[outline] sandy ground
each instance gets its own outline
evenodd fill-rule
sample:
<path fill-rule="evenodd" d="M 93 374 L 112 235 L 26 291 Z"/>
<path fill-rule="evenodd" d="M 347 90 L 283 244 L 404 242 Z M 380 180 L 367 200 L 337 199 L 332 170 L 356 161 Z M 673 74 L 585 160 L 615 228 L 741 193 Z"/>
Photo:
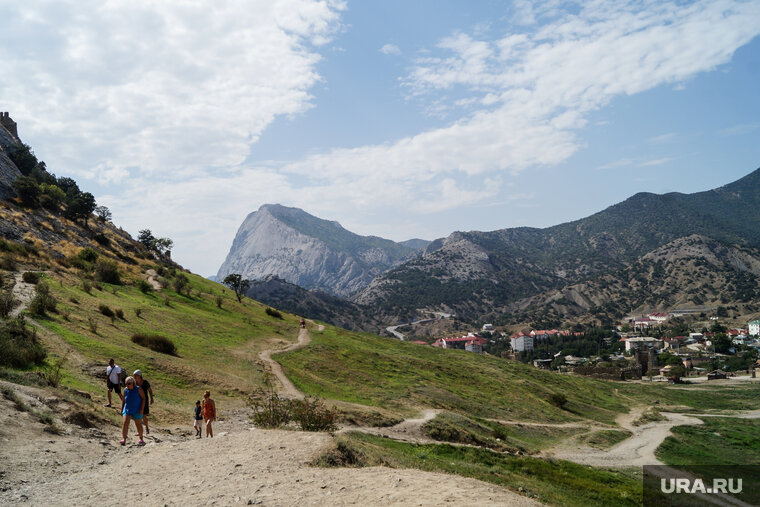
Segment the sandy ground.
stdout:
<path fill-rule="evenodd" d="M 19 303 L 10 313 L 10 317 L 16 317 L 27 307 L 36 293 L 36 289 L 34 284 L 30 284 L 23 281 L 23 272 L 14 272 L 15 282 L 12 291 L 13 296 Z"/>
<path fill-rule="evenodd" d="M 118 445 L 119 429 L 113 426 L 85 429 L 58 421 L 65 434 L 53 435 L 30 413 L 17 411 L 9 400 L 0 398 L 0 505 L 70 504 L 101 506 L 115 501 L 153 505 L 235 505 L 246 504 L 278 506 L 293 505 L 540 505 L 530 499 L 486 483 L 451 475 L 381 467 L 359 468 L 317 468 L 308 463 L 331 448 L 334 439 L 328 434 L 251 428 L 247 413 L 235 413 L 215 425 L 216 438 L 194 439 L 189 428 L 157 428 L 157 422 L 146 446 L 137 446 L 134 428 L 130 429 L 129 443 L 124 448 Z M 55 396 L 43 390 L 3 383 L 3 387 L 12 386 L 25 403 L 39 410 L 53 406 L 56 414 L 66 414 L 66 407 L 55 402 Z"/>

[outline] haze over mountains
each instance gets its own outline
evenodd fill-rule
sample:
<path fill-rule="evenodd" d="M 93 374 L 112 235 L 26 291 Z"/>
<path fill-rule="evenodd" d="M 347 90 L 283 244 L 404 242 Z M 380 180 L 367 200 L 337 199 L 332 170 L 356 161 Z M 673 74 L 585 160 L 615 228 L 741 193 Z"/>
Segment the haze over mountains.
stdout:
<path fill-rule="evenodd" d="M 743 178 L 714 190 L 690 194 L 673 193 L 663 194 L 641 193 L 586 218 L 543 229 L 522 227 L 485 232 L 457 232 L 428 244 L 423 252 L 385 239 L 356 236 L 333 222 L 323 221 L 294 208 L 268 205 L 247 217 L 218 276 L 235 271 L 255 280 L 274 275 L 306 288 L 317 288 L 348 299 L 366 309 L 375 318 L 394 323 L 413 318 L 419 310 L 445 310 L 471 322 L 487 319 L 504 323 L 542 320 L 558 323 L 571 319 L 616 319 L 637 307 L 659 308 L 688 305 L 747 303 L 759 285 L 760 211 L 760 169 Z"/>

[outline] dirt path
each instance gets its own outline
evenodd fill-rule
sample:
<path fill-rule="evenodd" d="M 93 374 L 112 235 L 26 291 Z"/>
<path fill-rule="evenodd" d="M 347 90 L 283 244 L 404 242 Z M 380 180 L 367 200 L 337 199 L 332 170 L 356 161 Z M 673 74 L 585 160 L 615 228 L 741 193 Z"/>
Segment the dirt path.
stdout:
<path fill-rule="evenodd" d="M 655 451 L 659 446 L 671 433 L 671 428 L 680 425 L 698 425 L 703 423 L 700 419 L 682 414 L 661 412 L 668 420 L 654 422 L 636 427 L 632 422 L 641 416 L 643 408 L 639 408 L 618 417 L 617 422 L 622 428 L 633 432 L 632 436 L 607 450 L 600 450 L 584 447 L 580 448 L 567 443 L 543 452 L 544 456 L 567 460 L 587 465 L 603 467 L 656 465 L 663 464 L 655 457 Z"/>
<path fill-rule="evenodd" d="M 224 505 L 257 504 L 273 506 L 298 505 L 500 505 L 531 506 L 540 505 L 530 499 L 489 484 L 452 475 L 381 467 L 350 469 L 315 468 L 307 464 L 332 446 L 331 435 L 274 430 L 255 430 L 220 435 L 216 438 L 169 443 L 152 443 L 143 448 L 131 447 L 118 449 L 97 462 L 84 462 L 79 470 L 55 474 L 41 480 L 24 482 L 12 491 L 0 492 L 0 502 L 13 504 L 25 502 L 29 505 L 76 503 L 85 506 L 101 506 L 120 498 L 146 505 Z"/>
<path fill-rule="evenodd" d="M 163 288 L 162 287 L 158 280 L 157 281 L 158 276 L 157 272 L 153 269 L 149 269 L 145 272 L 146 276 L 146 281 L 151 285 L 154 290 L 159 291 Z"/>
<path fill-rule="evenodd" d="M 360 427 L 350 426 L 344 427 L 336 433 L 343 433 L 355 431 L 381 436 L 404 442 L 421 444 L 442 443 L 427 436 L 422 429 L 423 425 L 436 417 L 442 411 L 434 409 L 423 409 L 421 418 L 413 418 L 407 419 L 393 426 L 380 428 L 378 427 Z"/>
<path fill-rule="evenodd" d="M 279 392 L 283 397 L 298 399 L 304 399 L 304 395 L 299 391 L 296 388 L 283 372 L 282 367 L 279 363 L 271 358 L 272 354 L 300 349 L 308 345 L 311 341 L 311 337 L 308 328 L 301 328 L 298 337 L 298 342 L 282 349 L 272 350 L 268 350 L 261 352 L 259 356 L 269 370 L 277 379 L 280 384 Z M 324 329 L 324 325 L 319 325 L 317 330 L 321 331 Z"/>
<path fill-rule="evenodd" d="M 15 283 L 12 290 L 13 297 L 20 303 L 10 312 L 10 317 L 15 317 L 25 310 L 35 295 L 36 291 L 35 285 L 23 281 L 23 273 L 21 272 L 14 273 Z"/>

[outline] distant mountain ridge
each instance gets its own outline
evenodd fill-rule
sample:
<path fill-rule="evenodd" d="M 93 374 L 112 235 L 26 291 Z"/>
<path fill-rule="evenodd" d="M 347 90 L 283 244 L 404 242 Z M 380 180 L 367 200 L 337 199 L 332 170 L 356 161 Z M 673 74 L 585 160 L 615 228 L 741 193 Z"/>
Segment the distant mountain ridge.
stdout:
<path fill-rule="evenodd" d="M 445 239 L 433 241 L 423 255 L 385 273 L 352 298 L 354 302 L 376 308 L 391 321 L 407 317 L 416 309 L 436 309 L 450 311 L 474 320 L 486 315 L 493 318 L 495 309 L 504 308 L 519 300 L 620 270 L 652 251 L 675 240 L 696 234 L 723 243 L 755 248 L 760 246 L 760 168 L 737 181 L 713 190 L 691 194 L 670 193 L 662 195 L 641 193 L 586 218 L 543 229 L 522 227 L 486 232 L 455 232 Z"/>
<path fill-rule="evenodd" d="M 278 204 L 265 204 L 246 218 L 239 228 L 229 253 L 216 276 L 217 281 L 232 273 L 240 273 L 244 278 L 259 280 L 272 275 L 307 289 L 316 289 L 335 295 L 344 297 L 364 287 L 374 278 L 394 266 L 420 253 L 420 249 L 374 236 L 360 236 L 345 229 L 337 222 L 320 219 L 297 208 L 286 207 Z M 412 245 L 427 245 L 424 240 L 410 240 Z"/>

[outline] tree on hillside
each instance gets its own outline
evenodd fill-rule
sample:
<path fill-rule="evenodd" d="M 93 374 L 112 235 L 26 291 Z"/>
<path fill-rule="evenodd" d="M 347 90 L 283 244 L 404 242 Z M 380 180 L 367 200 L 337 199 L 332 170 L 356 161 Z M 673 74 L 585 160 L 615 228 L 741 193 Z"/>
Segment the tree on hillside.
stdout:
<path fill-rule="evenodd" d="M 35 208 L 39 205 L 40 188 L 36 181 L 32 178 L 27 176 L 22 176 L 14 180 L 12 184 L 13 188 L 15 189 L 23 205 L 28 207 Z"/>
<path fill-rule="evenodd" d="M 242 295 L 247 291 L 250 286 L 250 280 L 244 279 L 243 280 L 242 275 L 235 273 L 226 276 L 223 281 L 223 284 L 227 286 L 233 290 L 239 302 L 243 302 L 241 300 Z"/>
<path fill-rule="evenodd" d="M 106 222 L 111 220 L 112 216 L 110 209 L 106 206 L 100 205 L 95 208 L 95 213 L 98 217 L 101 222 Z"/>
<path fill-rule="evenodd" d="M 77 193 L 71 192 L 67 194 L 66 205 L 66 216 L 76 221 L 82 219 L 86 228 L 88 226 L 88 219 L 95 209 L 96 203 L 94 196 L 88 192 L 81 192 Z"/>

